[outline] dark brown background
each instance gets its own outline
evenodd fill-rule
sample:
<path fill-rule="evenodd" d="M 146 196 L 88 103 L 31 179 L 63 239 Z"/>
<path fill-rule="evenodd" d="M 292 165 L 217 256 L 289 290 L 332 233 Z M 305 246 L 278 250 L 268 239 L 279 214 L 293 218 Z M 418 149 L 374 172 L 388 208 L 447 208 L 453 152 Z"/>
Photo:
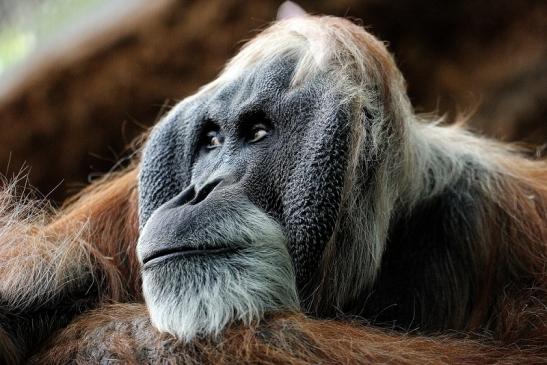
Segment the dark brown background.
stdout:
<path fill-rule="evenodd" d="M 96 176 L 111 169 L 117 161 L 128 154 L 127 145 L 171 106 L 206 82 L 214 78 L 228 58 L 248 39 L 274 19 L 280 1 L 252 1 L 230 0 L 190 1 L 161 0 L 107 26 L 98 26 L 96 31 L 84 35 L 71 34 L 61 46 L 35 56 L 0 85 L 0 170 L 10 176 L 27 166 L 30 183 L 57 203 Z M 373 0 L 324 0 L 299 2 L 308 12 L 358 18 L 370 31 L 388 44 L 408 82 L 409 94 L 418 112 L 447 113 L 449 119 L 458 113 L 472 114 L 471 127 L 487 135 L 509 141 L 524 141 L 540 146 L 537 151 L 542 154 L 547 135 L 547 2 L 502 0 L 495 1 Z"/>

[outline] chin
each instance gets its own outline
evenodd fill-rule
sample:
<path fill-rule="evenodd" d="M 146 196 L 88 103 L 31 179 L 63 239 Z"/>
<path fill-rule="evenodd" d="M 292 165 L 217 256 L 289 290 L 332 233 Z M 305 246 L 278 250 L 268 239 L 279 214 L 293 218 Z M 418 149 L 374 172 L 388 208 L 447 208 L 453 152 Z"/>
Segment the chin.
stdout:
<path fill-rule="evenodd" d="M 253 232 L 253 238 L 239 245 L 237 249 L 170 255 L 155 260 L 143 266 L 143 292 L 153 325 L 160 331 L 169 333 L 184 341 L 190 341 L 197 337 L 217 337 L 225 326 L 233 321 L 250 324 L 260 321 L 265 312 L 281 310 L 300 310 L 294 270 L 286 245 L 286 241 L 278 224 L 261 212 L 249 212 L 244 222 L 243 231 Z M 233 236 L 230 241 L 235 241 Z"/>

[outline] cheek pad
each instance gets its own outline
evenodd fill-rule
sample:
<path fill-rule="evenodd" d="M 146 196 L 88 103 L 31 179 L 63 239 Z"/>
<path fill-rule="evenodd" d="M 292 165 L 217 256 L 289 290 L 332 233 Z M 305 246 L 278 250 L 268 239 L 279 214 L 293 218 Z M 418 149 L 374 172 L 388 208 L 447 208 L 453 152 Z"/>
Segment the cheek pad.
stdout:
<path fill-rule="evenodd" d="M 293 258 L 299 287 L 306 283 L 317 268 L 326 244 L 334 232 L 342 198 L 342 192 L 348 156 L 350 127 L 347 114 L 343 109 L 333 108 L 331 112 L 320 110 L 315 116 L 313 122 L 309 124 L 298 159 L 291 174 L 287 189 L 284 194 L 285 220 L 288 235 L 289 251 Z"/>
<path fill-rule="evenodd" d="M 150 216 L 157 208 L 183 190 L 189 178 L 187 171 L 189 171 L 187 159 L 181 158 L 179 151 L 184 151 L 185 149 L 181 142 L 185 139 L 179 137 L 180 132 L 177 128 L 181 129 L 172 118 L 167 118 L 154 128 L 145 146 L 141 163 L 139 177 L 139 215 L 140 227 L 142 228 Z"/>

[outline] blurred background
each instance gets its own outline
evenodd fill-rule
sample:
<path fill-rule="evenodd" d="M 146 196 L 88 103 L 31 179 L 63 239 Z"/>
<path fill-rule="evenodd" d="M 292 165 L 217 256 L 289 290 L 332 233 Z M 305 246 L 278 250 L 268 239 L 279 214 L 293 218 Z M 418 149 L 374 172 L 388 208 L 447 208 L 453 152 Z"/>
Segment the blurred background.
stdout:
<path fill-rule="evenodd" d="M 274 19 L 281 1 L 207 0 L 196 1 L 154 0 L 0 0 L 0 174 L 12 177 L 22 170 L 27 173 L 29 183 L 57 204 L 95 178 L 124 163 L 124 158 L 131 153 L 131 142 L 179 100 L 192 93 L 201 85 L 213 79 L 228 59 L 250 38 Z M 298 2 L 307 12 L 349 17 L 360 21 L 370 32 L 386 42 L 407 80 L 410 98 L 418 112 L 446 114 L 449 121 L 459 114 L 470 115 L 470 127 L 483 134 L 506 141 L 519 141 L 533 147 L 532 153 L 545 156 L 547 132 L 547 0 L 444 1 L 426 0 L 403 1 L 399 0 L 303 0 Z"/>

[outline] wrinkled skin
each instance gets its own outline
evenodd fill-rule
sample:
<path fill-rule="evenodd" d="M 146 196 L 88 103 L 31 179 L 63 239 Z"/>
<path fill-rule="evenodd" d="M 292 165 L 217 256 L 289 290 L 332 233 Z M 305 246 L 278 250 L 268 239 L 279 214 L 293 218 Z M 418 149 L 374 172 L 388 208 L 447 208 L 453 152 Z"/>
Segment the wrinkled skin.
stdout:
<path fill-rule="evenodd" d="M 329 82 L 325 77 L 307 81 L 295 87 L 289 86 L 295 62 L 289 59 L 279 59 L 273 62 L 260 64 L 231 82 L 201 93 L 182 102 L 153 130 L 144 153 L 139 185 L 140 193 L 140 222 L 143 227 L 153 212 L 166 202 L 171 207 L 178 207 L 155 217 L 149 240 L 149 250 L 154 251 L 161 247 L 168 250 L 173 244 L 206 229 L 208 221 L 237 210 L 239 201 L 248 200 L 278 222 L 283 229 L 296 273 L 298 287 L 302 288 L 314 273 L 326 243 L 333 233 L 339 210 L 349 146 L 349 128 L 347 113 L 327 86 Z M 207 134 L 211 130 L 223 136 L 223 145 L 207 149 Z M 255 126 L 263 127 L 267 133 L 258 141 L 252 141 Z M 220 247 L 237 243 L 232 242 L 217 243 Z M 164 247 L 161 242 L 171 242 Z"/>

